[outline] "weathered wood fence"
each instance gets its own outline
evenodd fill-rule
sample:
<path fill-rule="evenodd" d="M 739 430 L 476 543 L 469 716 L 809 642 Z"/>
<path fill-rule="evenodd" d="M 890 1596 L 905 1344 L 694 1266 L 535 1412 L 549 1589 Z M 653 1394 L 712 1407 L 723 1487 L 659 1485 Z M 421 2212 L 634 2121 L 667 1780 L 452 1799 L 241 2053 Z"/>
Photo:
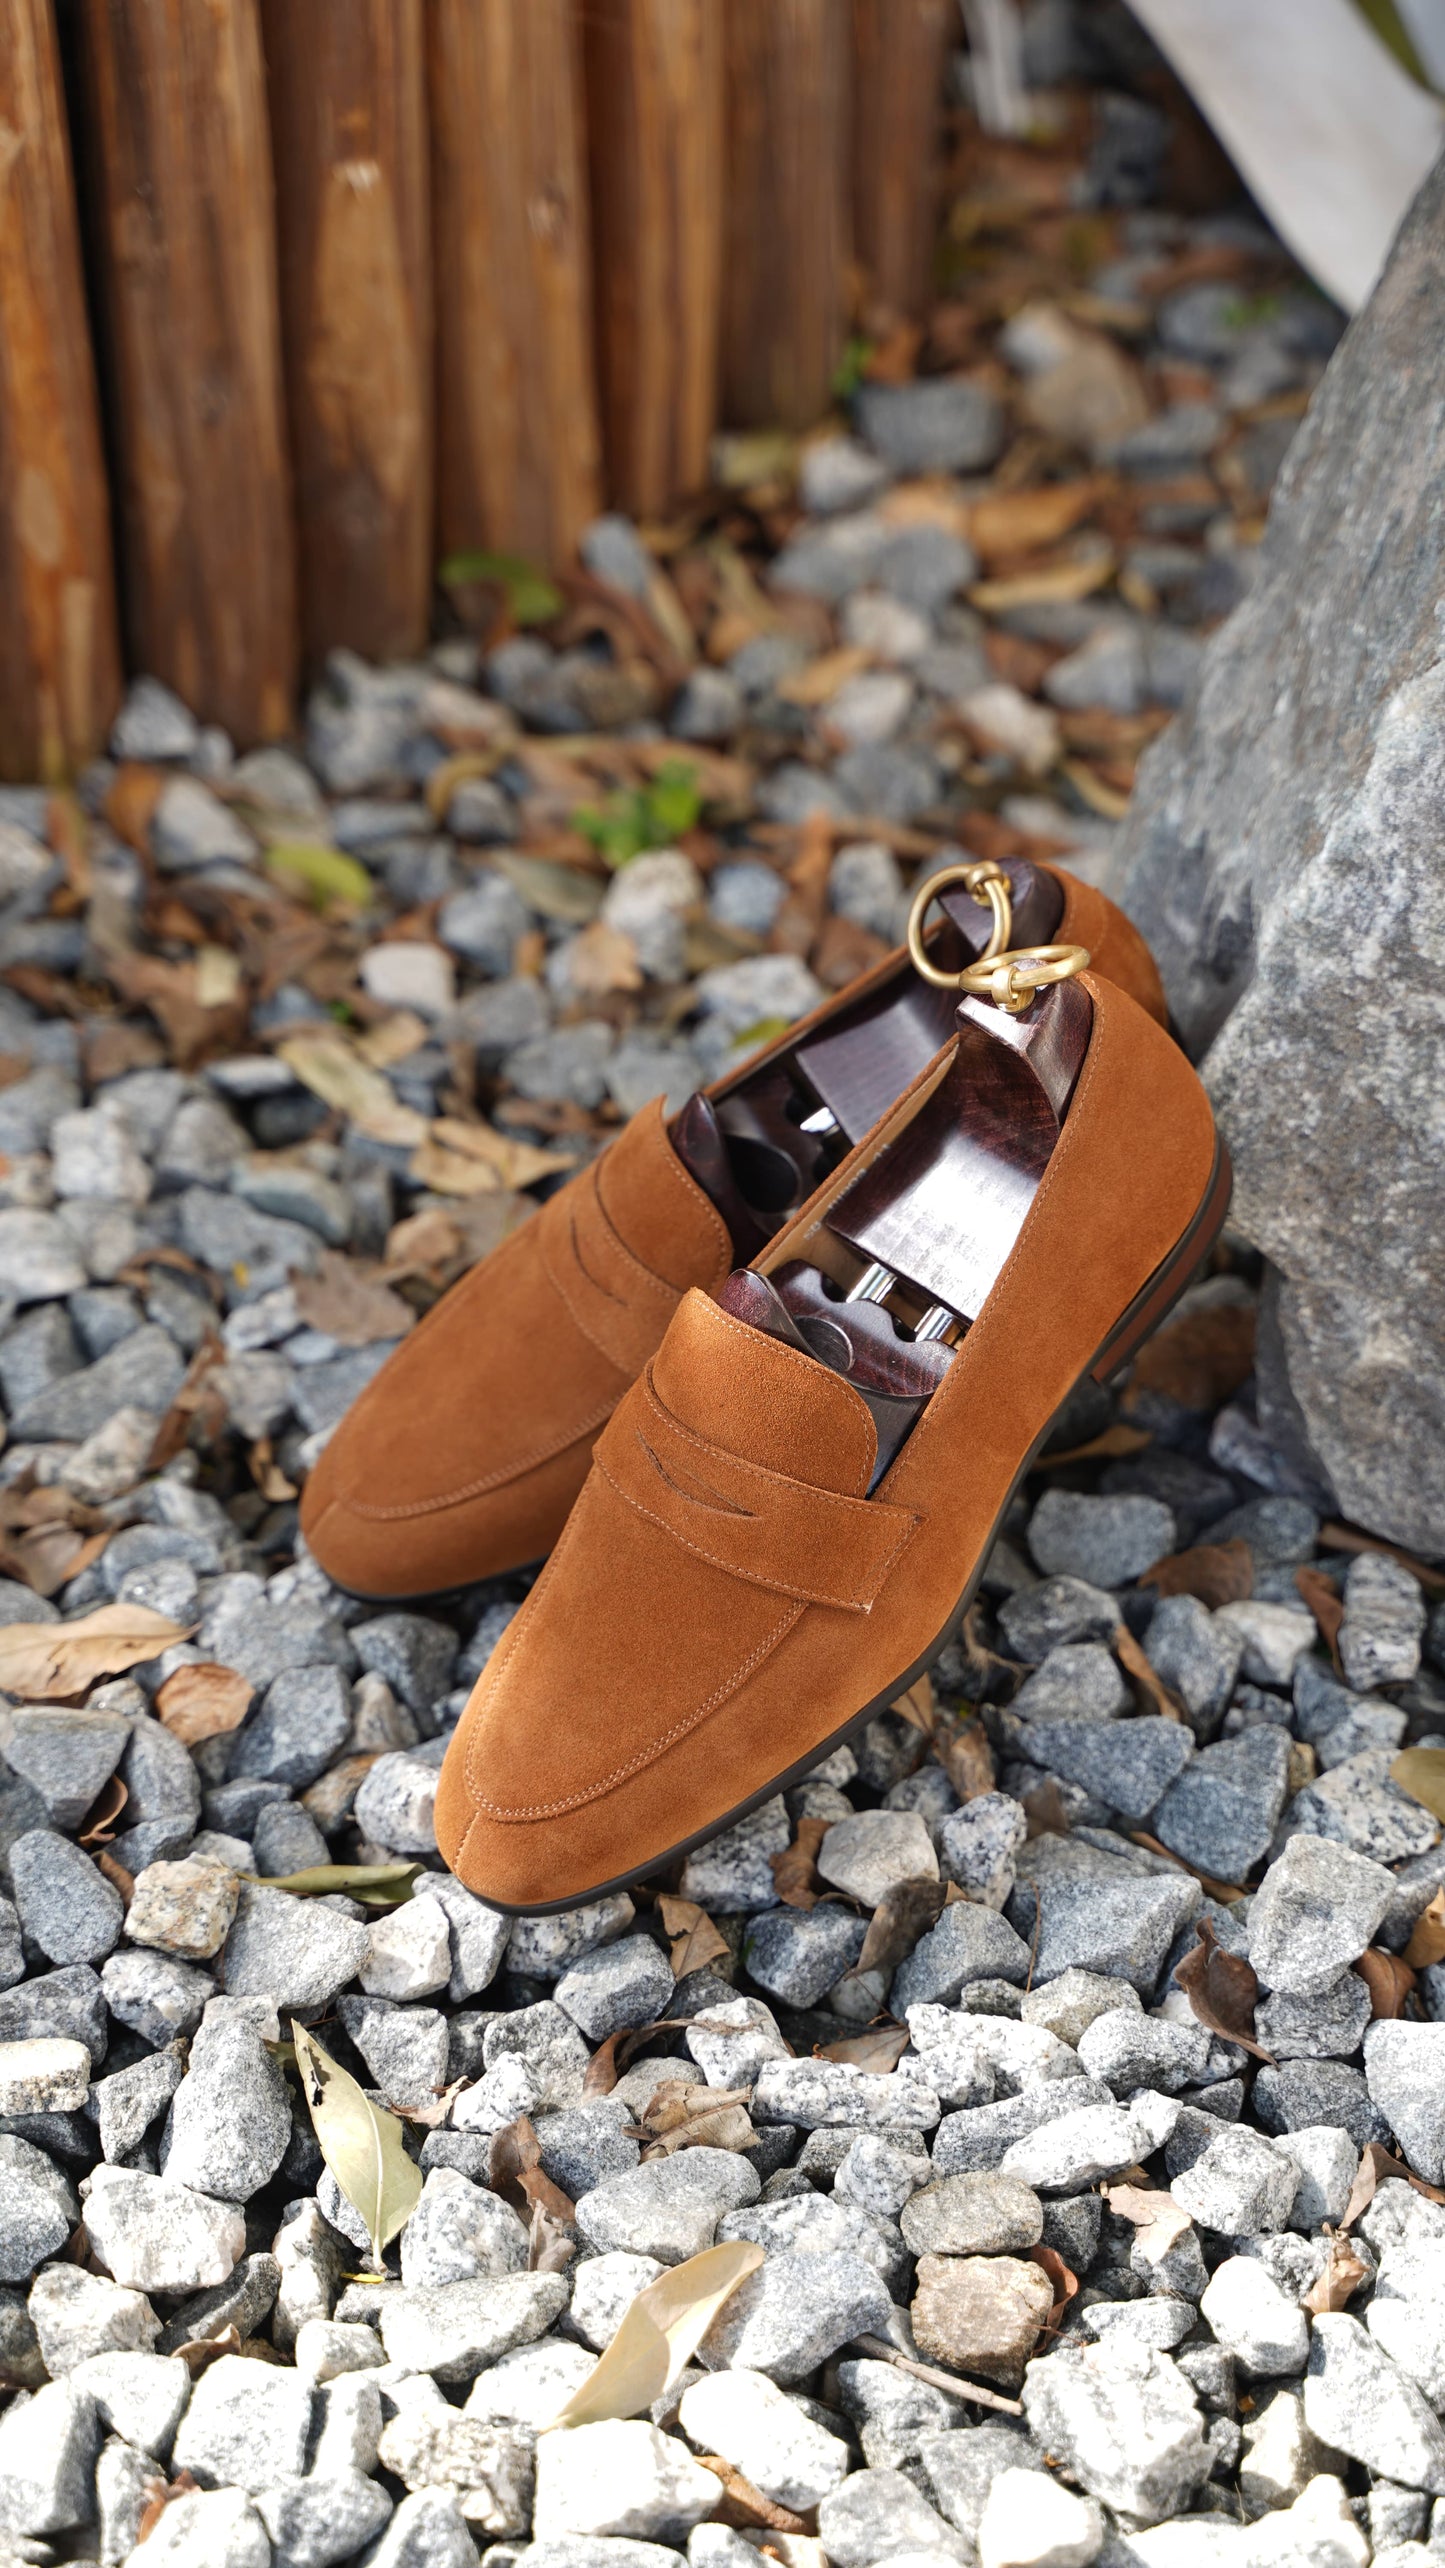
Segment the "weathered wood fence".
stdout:
<path fill-rule="evenodd" d="M 588 519 L 609 502 L 645 517 L 703 483 L 715 426 L 808 423 L 824 413 L 859 293 L 905 316 L 928 294 L 945 52 L 954 0 L 0 0 L 0 777 L 56 777 L 101 744 L 127 665 L 156 673 L 243 744 L 286 731 L 303 675 L 337 643 L 377 658 L 415 650 L 427 638 L 437 558 L 473 546 L 561 565 Z"/>

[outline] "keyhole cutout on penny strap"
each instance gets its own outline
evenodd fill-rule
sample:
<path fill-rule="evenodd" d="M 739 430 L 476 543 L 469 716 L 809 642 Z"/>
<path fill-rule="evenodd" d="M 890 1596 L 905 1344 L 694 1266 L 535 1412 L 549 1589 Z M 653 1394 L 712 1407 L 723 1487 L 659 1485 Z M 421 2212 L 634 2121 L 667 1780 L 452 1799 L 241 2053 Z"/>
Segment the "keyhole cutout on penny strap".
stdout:
<path fill-rule="evenodd" d="M 987 1002 L 966 998 L 957 1011 L 958 1043 L 952 1066 L 927 1103 L 899 1136 L 833 1203 L 827 1227 L 865 1260 L 886 1268 L 930 1303 L 940 1303 L 969 1321 L 977 1317 L 1018 1236 L 1055 1147 L 1089 1041 L 1093 1003 L 1076 979 L 1040 991 L 1026 1011 L 1013 1018 Z"/>

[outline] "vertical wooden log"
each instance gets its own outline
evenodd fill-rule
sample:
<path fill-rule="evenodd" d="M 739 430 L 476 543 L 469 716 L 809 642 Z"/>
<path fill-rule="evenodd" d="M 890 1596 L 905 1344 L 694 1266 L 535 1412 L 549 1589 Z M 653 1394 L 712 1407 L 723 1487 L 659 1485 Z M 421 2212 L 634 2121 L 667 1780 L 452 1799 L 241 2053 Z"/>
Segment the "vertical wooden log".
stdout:
<path fill-rule="evenodd" d="M 609 487 L 614 500 L 635 515 L 658 513 L 675 497 L 704 483 L 717 404 L 724 186 L 724 104 L 723 13 L 718 0 L 584 0 L 588 141 L 596 269 L 598 368 Z"/>
<path fill-rule="evenodd" d="M 851 234 L 849 175 L 851 0 L 727 0 L 727 207 L 723 307 L 723 409 L 733 424 L 805 426 L 825 412 L 844 343 Z"/>
<path fill-rule="evenodd" d="M 481 546 L 560 566 L 572 556 L 578 533 L 600 506 L 600 455 L 592 339 L 591 272 L 579 34 L 571 0 L 428 0 L 438 344 L 438 500 L 442 554 Z"/>
<path fill-rule="evenodd" d="M 200 716 L 225 726 L 241 744 L 285 732 L 291 720 L 297 649 L 294 544 L 281 374 L 272 173 L 256 0 L 82 0 L 82 46 L 95 160 L 95 228 L 118 483 L 125 620 L 133 662 L 167 681 Z"/>
<path fill-rule="evenodd" d="M 944 75 L 949 38 L 960 26 L 954 0 L 853 0 L 854 92 L 853 201 L 856 252 L 870 293 L 900 316 L 921 318 L 929 303 L 938 210 Z"/>
<path fill-rule="evenodd" d="M 54 780 L 99 748 L 121 689 L 109 509 L 81 272 L 75 203 L 50 0 L 8 0 L 0 15 L 0 602 L 0 778 Z"/>
<path fill-rule="evenodd" d="M 309 663 L 340 643 L 375 659 L 414 653 L 426 639 L 433 563 L 432 316 L 423 0 L 344 0 L 343 7 L 261 0 L 274 157 L 286 392 L 296 490 L 303 649 Z"/>

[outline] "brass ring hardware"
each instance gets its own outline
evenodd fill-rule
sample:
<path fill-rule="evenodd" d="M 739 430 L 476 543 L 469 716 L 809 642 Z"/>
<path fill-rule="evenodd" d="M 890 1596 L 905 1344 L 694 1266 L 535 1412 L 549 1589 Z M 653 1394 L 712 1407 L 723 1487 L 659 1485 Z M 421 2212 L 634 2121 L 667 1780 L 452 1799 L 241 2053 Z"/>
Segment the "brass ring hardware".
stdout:
<path fill-rule="evenodd" d="M 968 986 L 966 973 L 942 971 L 928 958 L 921 931 L 928 909 L 941 892 L 956 885 L 964 887 L 979 903 L 986 903 L 992 914 L 990 936 L 979 963 L 987 962 L 1008 949 L 1012 926 L 1011 886 L 1006 872 L 991 859 L 950 866 L 932 874 L 915 890 L 908 917 L 906 938 L 910 959 L 921 977 L 933 986 L 950 990 Z"/>
<path fill-rule="evenodd" d="M 958 985 L 973 996 L 988 999 L 1013 1016 L 1028 1008 L 1035 992 L 1046 985 L 1062 982 L 1084 970 L 1090 962 L 1089 950 L 1079 945 L 1048 945 L 985 956 L 958 976 Z"/>

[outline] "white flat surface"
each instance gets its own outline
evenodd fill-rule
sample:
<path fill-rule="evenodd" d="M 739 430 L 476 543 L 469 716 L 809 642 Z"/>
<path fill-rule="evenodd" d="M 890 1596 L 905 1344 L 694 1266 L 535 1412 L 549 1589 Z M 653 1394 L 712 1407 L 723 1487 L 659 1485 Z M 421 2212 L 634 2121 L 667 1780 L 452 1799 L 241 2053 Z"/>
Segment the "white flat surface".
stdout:
<path fill-rule="evenodd" d="M 1413 81 L 1348 0 L 1131 0 L 1132 6 L 1174 68 L 1281 236 L 1308 272 L 1342 307 L 1353 312 L 1364 301 L 1382 266 L 1401 218 L 1445 139 L 1445 108 Z"/>

